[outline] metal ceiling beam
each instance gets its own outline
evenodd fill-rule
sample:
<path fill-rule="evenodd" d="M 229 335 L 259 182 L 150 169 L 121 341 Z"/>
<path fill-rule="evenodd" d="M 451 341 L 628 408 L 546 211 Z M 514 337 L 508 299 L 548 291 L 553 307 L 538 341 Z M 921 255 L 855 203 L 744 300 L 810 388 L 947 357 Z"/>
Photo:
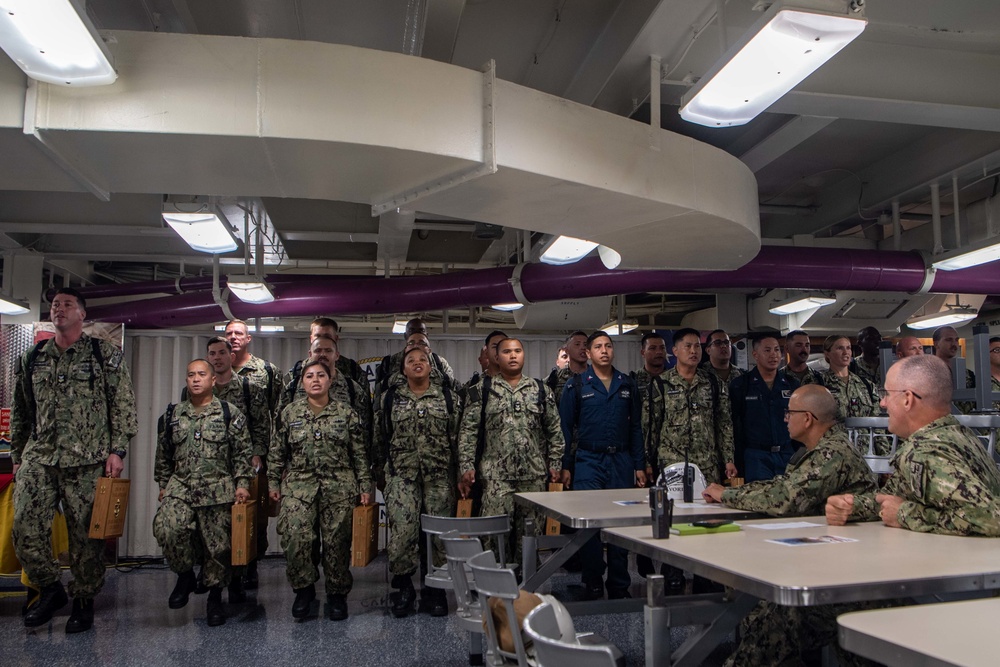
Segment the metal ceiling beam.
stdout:
<path fill-rule="evenodd" d="M 415 221 L 415 212 L 397 209 L 382 214 L 380 218 L 379 231 L 377 237 L 378 246 L 376 259 L 377 265 L 386 275 L 390 275 L 393 266 L 403 264 L 407 256 L 409 244 Z"/>
<path fill-rule="evenodd" d="M 176 233 L 166 228 L 141 226 L 117 225 L 101 225 L 78 223 L 42 223 L 0 222 L 0 233 L 8 234 L 13 233 L 26 233 L 44 235 L 79 235 L 92 236 L 96 235 L 119 236 L 176 237 Z"/>
<path fill-rule="evenodd" d="M 829 116 L 799 116 L 791 120 L 739 157 L 750 169 L 756 173 L 824 128 L 837 119 Z"/>
<path fill-rule="evenodd" d="M 305 241 L 329 243 L 379 243 L 380 234 L 374 233 L 330 232 L 306 231 L 288 231 L 279 233 L 284 241 Z"/>
<path fill-rule="evenodd" d="M 448 63 L 452 62 L 456 40 L 462 15 L 466 4 L 466 0 L 427 0 L 422 50 L 421 57 Z"/>

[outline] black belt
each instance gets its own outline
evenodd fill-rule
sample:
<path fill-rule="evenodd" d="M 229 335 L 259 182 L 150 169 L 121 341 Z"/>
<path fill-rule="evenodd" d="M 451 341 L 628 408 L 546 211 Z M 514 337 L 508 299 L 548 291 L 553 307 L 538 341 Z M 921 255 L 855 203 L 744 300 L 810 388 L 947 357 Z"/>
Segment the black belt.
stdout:
<path fill-rule="evenodd" d="M 607 454 L 614 454 L 624 450 L 624 448 L 616 446 L 610 447 L 604 447 L 598 448 L 589 446 L 582 443 L 578 443 L 576 448 L 594 453 Z"/>
<path fill-rule="evenodd" d="M 772 453 L 794 453 L 794 448 L 790 447 L 786 448 L 782 446 L 766 446 L 762 447 L 750 445 L 747 445 L 746 449 L 750 449 Z"/>

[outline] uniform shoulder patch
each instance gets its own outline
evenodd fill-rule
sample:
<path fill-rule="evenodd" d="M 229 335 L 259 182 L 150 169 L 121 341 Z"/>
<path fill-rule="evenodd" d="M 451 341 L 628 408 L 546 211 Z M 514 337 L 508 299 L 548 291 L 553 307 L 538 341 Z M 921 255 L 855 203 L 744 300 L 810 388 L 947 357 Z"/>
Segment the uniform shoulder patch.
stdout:
<path fill-rule="evenodd" d="M 234 417 L 232 421 L 233 427 L 237 430 L 243 429 L 246 423 L 246 419 L 245 415 L 241 413 L 237 413 Z"/>

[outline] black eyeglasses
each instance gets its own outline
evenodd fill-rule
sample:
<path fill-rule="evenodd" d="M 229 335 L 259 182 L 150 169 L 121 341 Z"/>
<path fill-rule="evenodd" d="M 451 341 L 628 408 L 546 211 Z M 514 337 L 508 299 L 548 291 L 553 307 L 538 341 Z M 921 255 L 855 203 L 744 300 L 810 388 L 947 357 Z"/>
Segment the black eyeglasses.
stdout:
<path fill-rule="evenodd" d="M 791 414 L 800 413 L 807 414 L 811 415 L 814 419 L 816 419 L 815 415 L 810 411 L 806 410 L 802 410 L 784 409 L 784 416 L 787 420 Z"/>
<path fill-rule="evenodd" d="M 1000 353 L 1000 347 L 996 347 L 991 349 L 990 348 L 990 353 Z"/>
<path fill-rule="evenodd" d="M 717 339 L 712 341 L 707 344 L 711 346 L 722 347 L 731 346 L 731 340 Z"/>
<path fill-rule="evenodd" d="M 898 390 L 891 390 L 882 388 L 877 390 L 878 394 L 880 400 L 885 400 L 890 393 L 897 392 L 908 392 L 918 399 L 922 399 L 922 396 L 913 391 L 908 389 Z"/>

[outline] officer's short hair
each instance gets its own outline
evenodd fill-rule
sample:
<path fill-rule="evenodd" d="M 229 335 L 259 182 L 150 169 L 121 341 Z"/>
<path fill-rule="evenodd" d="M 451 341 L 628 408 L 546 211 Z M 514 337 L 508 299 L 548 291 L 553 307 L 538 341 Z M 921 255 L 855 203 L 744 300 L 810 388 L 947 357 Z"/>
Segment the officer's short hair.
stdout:
<path fill-rule="evenodd" d="M 61 287 L 55 291 L 55 296 L 62 295 L 66 295 L 74 297 L 77 301 L 78 304 L 81 309 L 86 310 L 86 301 L 79 291 L 71 287 Z"/>
<path fill-rule="evenodd" d="M 793 330 L 788 333 L 785 337 L 786 342 L 790 342 L 794 337 L 799 336 L 805 336 L 809 339 L 809 334 L 803 330 Z"/>
<path fill-rule="evenodd" d="M 232 353 L 232 346 L 230 342 L 225 338 L 221 336 L 212 336 L 208 341 L 206 345 L 206 350 L 209 350 L 212 345 L 217 344 L 224 344 L 229 352 Z"/>
<path fill-rule="evenodd" d="M 244 328 L 248 334 L 250 330 L 249 324 L 245 321 L 240 319 L 235 318 L 229 320 L 225 326 L 226 332 L 230 326 L 234 324 L 241 324 Z"/>
<path fill-rule="evenodd" d="M 581 330 L 577 330 L 570 334 L 563 344 L 568 346 L 572 339 L 578 336 L 582 336 L 585 338 L 589 338 L 588 334 Z"/>
<path fill-rule="evenodd" d="M 523 348 L 523 343 L 520 339 L 515 337 L 506 336 L 497 343 L 498 349 L 499 354 L 499 346 L 505 342 L 509 340 L 513 340 L 517 342 Z"/>
<path fill-rule="evenodd" d="M 940 341 L 943 336 L 943 332 L 948 329 L 955 330 L 955 328 L 949 325 L 945 325 L 936 329 L 935 330 L 932 335 L 932 340 L 935 347 Z"/>
<path fill-rule="evenodd" d="M 675 346 L 684 338 L 689 335 L 695 335 L 698 339 L 699 343 L 701 343 L 701 337 L 699 332 L 695 328 L 685 327 L 687 328 L 682 328 L 674 332 L 672 344 Z"/>
<path fill-rule="evenodd" d="M 334 349 L 339 351 L 339 346 L 337 342 L 333 337 L 328 334 L 323 333 L 318 335 L 314 337 L 310 344 L 310 351 L 315 344 L 315 343 L 321 340 L 326 340 L 330 341 L 333 345 Z"/>
<path fill-rule="evenodd" d="M 406 360 L 410 355 L 411 353 L 418 352 L 423 353 L 430 363 L 430 353 L 424 348 L 419 346 L 415 346 L 405 351 L 401 360 L 400 365 L 400 372 L 404 372 Z"/>
<path fill-rule="evenodd" d="M 918 355 L 901 359 L 893 367 L 899 367 L 897 379 L 906 389 L 921 395 L 922 399 L 930 405 L 943 409 L 950 407 L 953 390 L 952 378 L 950 369 L 946 363 L 934 355 Z"/>
<path fill-rule="evenodd" d="M 1000 342 L 1000 336 L 994 336 L 989 339 L 989 343 L 995 343 Z"/>
<path fill-rule="evenodd" d="M 494 330 L 489 333 L 486 337 L 484 341 L 484 345 L 489 345 L 491 339 L 497 336 L 502 336 L 500 337 L 506 338 L 507 337 L 506 333 L 500 330 Z"/>
<path fill-rule="evenodd" d="M 336 321 L 328 317 L 316 317 L 310 324 L 310 329 L 315 326 L 326 328 L 332 328 L 335 332 L 339 333 L 339 327 Z"/>
<path fill-rule="evenodd" d="M 720 333 L 724 334 L 728 337 L 728 333 L 722 329 L 716 329 L 711 331 L 705 339 L 706 343 L 710 341 L 715 334 Z"/>
<path fill-rule="evenodd" d="M 663 340 L 665 338 L 660 334 L 654 331 L 650 331 L 643 334 L 640 341 L 641 343 L 641 350 L 645 350 L 648 340 L 657 338 Z"/>
<path fill-rule="evenodd" d="M 597 330 L 588 336 L 586 344 L 587 349 L 589 350 L 597 339 L 601 337 L 607 337 L 611 342 L 611 336 L 606 332 L 602 330 Z"/>
<path fill-rule="evenodd" d="M 756 332 L 748 336 L 751 342 L 751 350 L 756 350 L 762 341 L 769 338 L 774 339 L 780 344 L 780 333 L 776 331 L 764 331 L 760 332 Z"/>
<path fill-rule="evenodd" d="M 195 363 L 201 363 L 205 364 L 205 365 L 212 376 L 216 376 L 216 372 L 213 365 L 207 359 L 201 358 L 196 358 L 191 360 L 188 364 L 188 366 Z"/>
<path fill-rule="evenodd" d="M 322 367 L 326 371 L 327 375 L 332 377 L 332 373 L 331 369 L 329 365 L 326 361 L 319 359 L 312 359 L 304 363 L 301 370 L 303 378 L 308 369 L 313 366 L 318 365 Z"/>

